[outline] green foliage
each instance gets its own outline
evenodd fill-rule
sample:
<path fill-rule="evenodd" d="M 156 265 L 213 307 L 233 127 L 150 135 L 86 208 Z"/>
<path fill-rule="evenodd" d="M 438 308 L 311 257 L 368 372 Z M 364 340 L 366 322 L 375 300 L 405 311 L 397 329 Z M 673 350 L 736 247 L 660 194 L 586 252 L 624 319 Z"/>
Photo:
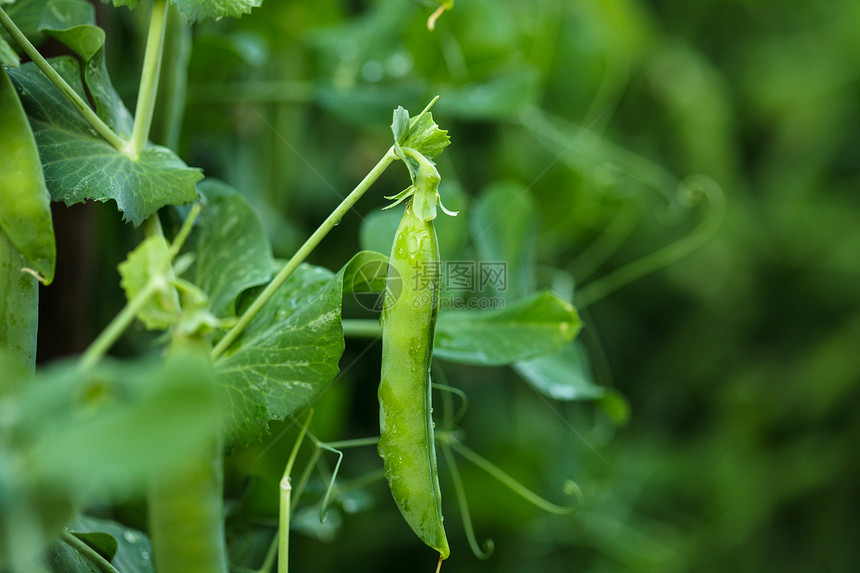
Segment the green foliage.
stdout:
<path fill-rule="evenodd" d="M 574 307 L 549 292 L 540 292 L 496 310 L 473 311 L 469 310 L 451 310 L 441 313 L 437 323 L 435 352 L 438 357 L 459 362 L 486 365 L 501 365 L 527 359 L 559 349 L 576 336 L 582 326 Z"/>
<path fill-rule="evenodd" d="M 89 199 L 100 201 L 114 200 L 124 217 L 136 225 L 166 204 L 181 204 L 197 199 L 195 183 L 203 177 L 198 170 L 189 168 L 172 152 L 160 146 L 149 146 L 134 159 L 115 149 L 96 135 L 74 107 L 44 76 L 33 64 L 26 64 L 9 72 L 23 95 L 22 99 L 40 148 L 45 178 L 53 199 L 71 205 Z M 83 96 L 85 90 L 79 80 L 80 67 L 77 61 L 68 57 L 59 57 L 50 61 L 59 74 Z M 115 125 L 122 125 L 122 116 L 109 116 Z M 102 85 L 95 88 L 112 94 L 111 87 Z"/>
<path fill-rule="evenodd" d="M 0 68 L 0 232 L 4 233 L 32 267 L 42 275 L 47 283 L 53 281 L 56 253 L 48 195 L 35 141 L 23 109 L 5 69 Z"/>
<path fill-rule="evenodd" d="M 367 263 L 378 259 L 378 255 L 359 253 L 336 274 L 318 267 L 303 264 L 279 290 L 272 301 L 251 322 L 231 349 L 214 363 L 223 393 L 223 407 L 229 418 L 227 428 L 230 443 L 247 443 L 264 435 L 268 422 L 290 416 L 311 403 L 338 373 L 338 362 L 343 351 L 343 339 L 341 323 L 341 305 L 345 289 L 366 288 L 365 279 L 355 280 L 359 269 L 367 269 Z"/>
<path fill-rule="evenodd" d="M 69 531 L 74 535 L 85 541 L 110 562 L 121 572 L 138 573 L 153 573 L 152 550 L 149 540 L 145 534 L 139 531 L 112 520 L 80 515 L 69 525 Z"/>
<path fill-rule="evenodd" d="M 261 5 L 264 0 L 171 0 L 171 2 L 179 8 L 188 21 L 192 22 L 207 19 L 220 19 L 226 17 L 238 17 L 250 13 L 252 9 Z"/>
<path fill-rule="evenodd" d="M 221 317 L 233 314 L 235 298 L 246 289 L 263 284 L 271 278 L 274 265 L 271 249 L 259 219 L 243 196 L 223 183 L 206 179 L 197 187 L 204 200 L 204 209 L 199 219 L 197 229 L 191 238 L 191 249 L 195 257 L 195 263 L 190 273 L 190 280 L 209 295 L 211 313 Z"/>
<path fill-rule="evenodd" d="M 5 392 L 4 405 L 9 423 L 2 428 L 3 445 L 0 455 L 6 460 L 3 487 L 9 489 L 2 499 L 4 520 L 0 525 L 3 565 L 21 563 L 33 558 L 73 515 L 73 508 L 97 485 L 103 497 L 119 499 L 141 492 L 152 477 L 170 474 L 178 463 L 214 436 L 218 426 L 214 379 L 207 358 L 198 353 L 176 352 L 166 361 L 104 362 L 91 371 L 83 371 L 74 363 L 58 364 L 40 373 L 34 381 L 27 378 L 12 382 L 12 392 Z"/>
<path fill-rule="evenodd" d="M 156 320 L 154 300 L 144 310 L 166 334 L 155 342 L 130 321 L 84 355 L 94 365 L 111 345 L 121 355 L 157 354 L 167 339 L 216 344 L 245 312 L 278 269 L 392 143 L 388 126 L 394 108 L 419 109 L 438 93 L 432 113 L 456 143 L 436 160 L 442 198 L 459 216 L 436 218 L 443 262 L 506 262 L 508 289 L 448 287 L 439 320 L 452 326 L 438 342 L 433 381 L 450 388 L 433 394 L 439 440 L 467 446 L 529 488 L 558 501 L 560 484 L 573 477 L 583 490 L 576 514 L 548 516 L 519 501 L 464 454 L 438 467 L 452 557 L 445 571 L 747 572 L 855 571 L 860 558 L 853 535 L 857 484 L 858 318 L 857 87 L 860 13 L 856 2 L 740 2 L 493 0 L 458 2 L 428 29 L 428 19 L 441 2 L 310 2 L 174 2 L 194 24 L 188 92 L 163 86 L 156 107 L 187 111 L 184 123 L 169 118 L 171 150 L 149 146 L 135 160 L 103 139 L 34 67 L 7 33 L 0 29 L 0 55 L 31 124 L 51 197 L 70 203 L 116 200 L 126 219 L 138 224 L 157 212 L 171 241 L 179 205 L 202 198 L 203 211 L 180 256 L 164 258 L 165 239 L 142 239 L 100 205 L 53 209 L 61 249 L 56 283 L 43 290 L 42 339 L 73 339 L 79 352 L 116 312 L 116 262 L 140 240 L 139 284 L 161 276 L 170 311 Z M 342 295 L 377 292 L 386 257 L 365 252 L 335 275 L 358 247 L 388 253 L 400 212 L 378 210 L 407 183 L 398 164 L 352 208 L 215 364 L 230 427 L 225 491 L 231 568 L 261 570 L 273 532 L 278 482 L 296 433 L 288 417 L 314 404 L 313 436 L 325 440 L 375 435 L 378 365 L 375 314 Z M 0 244 L 0 344 L 11 355 L 1 359 L 0 568 L 93 570 L 57 533 L 88 505 L 142 528 L 134 506 L 145 469 L 119 455 L 125 490 L 96 453 L 119 451 L 83 432 L 91 420 L 77 408 L 28 410 L 27 432 L 78 485 L 54 475 L 48 483 L 20 459 L 40 456 L 23 437 L 19 416 L 22 396 L 67 392 L 52 369 L 26 370 L 35 358 L 36 278 L 19 270 L 36 265 L 11 233 Z M 318 518 L 333 455 L 311 439 L 296 461 L 291 568 L 309 571 L 361 567 L 384 571 L 434 566 L 387 498 L 373 448 L 345 449 L 325 525 Z M 70 54 L 49 60 L 123 140 L 134 125 L 124 103 L 134 103 L 148 3 L 133 12 L 101 6 L 98 29 L 85 0 L 0 0 L 0 5 L 44 55 Z M 175 423 L 175 408 L 165 405 L 166 420 L 147 415 L 132 434 L 123 421 L 105 430 L 161 471 L 160 451 L 191 431 Z M 140 384 L 163 378 L 154 358 L 98 366 Z M 694 202 L 688 194 L 701 173 L 725 189 L 726 218 L 718 228 L 719 202 Z M 124 533 L 98 524 L 81 529 L 108 556 L 108 534 L 119 543 L 114 564 L 123 572 L 149 569 L 119 562 Z M 497 550 L 487 563 L 467 556 L 489 534 Z M 364 338 L 341 337 L 340 317 L 360 319 Z M 132 407 L 118 398 L 92 410 L 104 419 Z M 570 302 L 585 323 L 578 339 L 563 337 L 559 324 L 578 328 Z M 460 481 L 472 520 L 456 520 Z M 163 64 L 181 70 L 185 57 L 167 50 Z M 392 128 L 400 146 L 406 116 L 398 110 Z M 151 427 L 162 442 L 149 450 L 143 442 Z M 491 298 L 504 310 L 469 311 Z M 241 369 L 222 373 L 223 364 L 245 357 Z M 67 459 L 83 450 L 89 471 Z M 319 333 L 299 327 L 322 316 Z M 286 361 L 270 378 L 266 360 Z M 147 272 L 145 249 L 161 264 Z M 318 545 L 335 538 L 337 551 Z"/>

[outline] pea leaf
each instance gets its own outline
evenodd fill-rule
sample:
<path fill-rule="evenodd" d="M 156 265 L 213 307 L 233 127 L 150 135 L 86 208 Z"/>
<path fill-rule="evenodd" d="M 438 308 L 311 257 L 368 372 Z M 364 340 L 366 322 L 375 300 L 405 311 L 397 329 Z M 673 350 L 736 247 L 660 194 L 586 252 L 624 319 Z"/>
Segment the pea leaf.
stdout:
<path fill-rule="evenodd" d="M 170 0 L 183 14 L 187 21 L 191 22 L 208 19 L 220 19 L 226 17 L 238 17 L 251 12 L 253 8 L 258 7 L 262 4 L 263 0 Z"/>
<path fill-rule="evenodd" d="M 190 246 L 195 255 L 195 264 L 191 272 L 191 281 L 209 295 L 211 312 L 220 317 L 232 314 L 235 298 L 245 289 L 265 283 L 270 279 L 274 265 L 271 248 L 259 218 L 243 196 L 225 184 L 214 180 L 205 180 L 199 184 L 198 189 L 205 199 L 204 208 L 198 220 L 198 225 L 190 241 Z"/>
<path fill-rule="evenodd" d="M 379 254 L 358 253 L 336 276 L 326 269 L 304 264 L 297 269 L 264 308 L 251 322 L 231 348 L 215 362 L 215 366 L 222 390 L 222 403 L 228 419 L 227 443 L 243 443 L 260 438 L 266 430 L 268 421 L 283 418 L 308 405 L 338 373 L 338 363 L 344 347 L 341 320 L 341 309 L 345 278 L 349 277 L 350 285 L 368 281 L 356 281 L 359 267 L 368 262 L 378 264 Z"/>
<path fill-rule="evenodd" d="M 388 257 L 378 252 L 368 251 L 359 251 L 344 268 L 342 281 L 344 294 L 355 294 L 381 292 L 385 289 L 388 267 Z"/>
<path fill-rule="evenodd" d="M 4 68 L 0 67 L 0 229 L 23 256 L 27 264 L 35 268 L 49 284 L 54 275 L 56 252 L 48 192 L 46 187 L 35 139 L 15 89 Z"/>
<path fill-rule="evenodd" d="M 433 119 L 431 112 L 427 112 L 418 123 L 409 130 L 406 136 L 399 145 L 412 148 L 431 160 L 439 155 L 450 143 L 450 138 L 447 130 L 441 130 Z"/>
<path fill-rule="evenodd" d="M 575 308 L 547 290 L 511 303 L 499 310 L 450 310 L 439 313 L 436 329 L 434 355 L 450 361 L 480 365 L 501 365 L 529 359 L 556 351 L 575 338 L 582 325 Z"/>
<path fill-rule="evenodd" d="M 8 15 L 31 42 L 38 45 L 43 40 L 43 35 L 38 31 L 49 0 L 18 0 L 4 7 Z M 0 26 L 0 38 L 4 39 L 12 46 L 16 46 L 16 42 L 10 37 L 4 27 Z"/>
<path fill-rule="evenodd" d="M 197 199 L 195 183 L 203 177 L 199 170 L 188 168 L 171 150 L 150 144 L 137 158 L 132 158 L 114 149 L 91 130 L 74 107 L 34 65 L 30 63 L 9 71 L 18 89 L 39 148 L 47 185 L 53 199 L 70 205 L 90 199 L 102 201 L 114 200 L 126 219 L 137 225 L 161 207 L 170 204 L 183 204 Z M 80 80 L 80 64 L 71 57 L 60 57 L 50 60 L 55 69 L 83 98 L 85 92 Z M 103 101 L 118 101 L 118 97 L 109 85 L 98 83 L 95 87 L 104 94 Z M 115 105 L 103 105 L 99 113 L 115 113 Z M 113 125 L 122 125 L 124 121 L 121 116 L 113 115 Z"/>
<path fill-rule="evenodd" d="M 168 244 L 163 236 L 153 235 L 141 242 L 118 267 L 121 278 L 120 283 L 129 302 L 152 284 L 161 284 L 152 297 L 138 310 L 137 317 L 149 329 L 167 329 L 176 322 L 181 313 L 180 305 L 173 283 L 167 278 L 171 273 L 171 257 Z"/>
<path fill-rule="evenodd" d="M 514 369 L 537 389 L 550 398 L 563 401 L 596 399 L 606 393 L 606 388 L 593 384 L 589 370 L 587 354 L 581 344 L 574 342 L 556 353 L 521 362 L 515 364 Z"/>
<path fill-rule="evenodd" d="M 64 543 L 57 542 L 49 548 L 46 558 L 49 568 L 52 573 L 99 573 L 99 570 L 87 559 L 70 546 Z"/>
<path fill-rule="evenodd" d="M 108 559 L 116 569 L 124 573 L 150 573 L 154 571 L 152 559 L 152 549 L 148 537 L 142 532 L 111 520 L 81 515 L 69 526 L 69 530 L 75 535 L 85 540 L 101 554 L 106 557 L 110 555 Z"/>

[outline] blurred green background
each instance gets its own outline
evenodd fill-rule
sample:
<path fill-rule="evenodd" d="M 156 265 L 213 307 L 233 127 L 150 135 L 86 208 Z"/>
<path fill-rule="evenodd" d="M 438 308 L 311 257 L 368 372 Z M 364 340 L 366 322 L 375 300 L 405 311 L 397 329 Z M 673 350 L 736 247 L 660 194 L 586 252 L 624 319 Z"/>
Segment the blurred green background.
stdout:
<path fill-rule="evenodd" d="M 195 26 L 190 54 L 188 102 L 178 148 L 185 160 L 241 190 L 257 207 L 279 256 L 288 256 L 390 146 L 391 111 L 400 104 L 414 113 L 438 93 L 434 116 L 454 142 L 438 161 L 444 187 L 467 214 L 486 190 L 506 185 L 525 191 L 537 215 L 537 284 L 576 294 L 586 326 L 580 337 L 590 360 L 586 376 L 619 391 L 630 402 L 629 422 L 618 425 L 591 402 L 554 402 L 533 391 L 512 368 L 443 367 L 448 382 L 469 394 L 469 410 L 459 426 L 469 446 L 547 498 L 563 503 L 562 480 L 574 478 L 583 490 L 582 508 L 571 516 L 553 516 L 529 505 L 461 458 L 459 464 L 479 541 L 492 537 L 496 554 L 486 562 L 471 556 L 457 511 L 449 467 L 440 459 L 446 521 L 453 554 L 442 571 L 640 572 L 851 572 L 860 570 L 857 517 L 860 506 L 860 192 L 860 4 L 854 0 L 807 1 L 765 0 L 459 0 L 430 33 L 425 21 L 437 4 L 412 0 L 268 0 L 250 16 Z M 381 480 L 345 493 L 321 527 L 310 509 L 298 522 L 291 549 L 294 571 L 432 571 L 436 558 L 407 530 Z M 288 425 L 273 425 L 270 441 L 231 454 L 228 486 L 232 559 L 249 567 L 258 563 L 277 511 L 275 486 L 292 442 Z M 321 439 L 336 440 L 375 434 L 379 346 L 348 339 L 342 374 L 319 402 L 313 429 Z M 99 20 L 108 32 L 108 56 L 115 83 L 129 105 L 133 103 L 141 53 L 142 15 L 99 5 Z M 338 269 L 357 248 L 361 222 L 404 186 L 406 172 L 396 164 L 315 253 L 312 262 Z M 687 200 L 682 182 L 712 181 L 721 188 L 726 212 L 704 246 L 679 259 L 664 249 L 717 222 L 720 204 Z M 610 292 L 599 279 L 656 251 L 664 254 L 659 270 Z M 374 448 L 347 450 L 341 473 L 346 481 L 379 471 Z M 69 321 L 107 320 L 120 302 L 100 294 Z"/>

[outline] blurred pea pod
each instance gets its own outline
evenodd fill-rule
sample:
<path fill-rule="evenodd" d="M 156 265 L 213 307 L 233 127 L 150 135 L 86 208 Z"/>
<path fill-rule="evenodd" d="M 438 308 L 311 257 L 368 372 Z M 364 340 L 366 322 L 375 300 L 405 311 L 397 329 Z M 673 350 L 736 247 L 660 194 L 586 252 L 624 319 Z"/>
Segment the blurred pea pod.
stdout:
<path fill-rule="evenodd" d="M 50 198 L 46 186 L 36 143 L 25 113 L 14 87 L 6 71 L 0 68 L 0 228 L 33 269 L 38 272 L 47 284 L 53 281 L 56 252 L 50 209 Z"/>
<path fill-rule="evenodd" d="M 34 137 L 13 85 L 4 68 L 0 67 L 0 348 L 6 349 L 32 367 L 35 361 L 36 336 L 38 312 L 38 285 L 33 274 L 38 273 L 46 284 L 53 280 L 55 261 L 55 246 L 48 194 Z M 23 272 L 29 266 L 35 273 Z"/>

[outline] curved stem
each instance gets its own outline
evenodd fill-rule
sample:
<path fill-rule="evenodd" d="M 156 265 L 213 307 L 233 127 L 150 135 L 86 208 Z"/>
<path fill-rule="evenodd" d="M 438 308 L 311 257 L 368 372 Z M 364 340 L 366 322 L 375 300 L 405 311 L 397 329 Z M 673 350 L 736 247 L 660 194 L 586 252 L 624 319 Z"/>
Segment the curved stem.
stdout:
<path fill-rule="evenodd" d="M 568 506 L 561 506 L 553 503 L 539 496 L 515 480 L 509 475 L 486 459 L 456 440 L 453 435 L 446 434 L 442 440 L 443 446 L 449 447 L 492 476 L 515 493 L 542 510 L 558 515 L 566 515 L 573 512 L 578 505 L 577 501 L 581 498 L 581 493 L 575 482 L 569 481 L 565 482 L 563 490 L 565 494 L 574 497 L 576 501 Z M 439 438 L 443 438 L 441 432 Z"/>
<path fill-rule="evenodd" d="M 708 200 L 709 208 L 704 219 L 693 231 L 671 244 L 642 258 L 630 263 L 583 287 L 575 296 L 574 302 L 578 308 L 583 308 L 624 286 L 655 271 L 667 266 L 703 245 L 717 231 L 725 212 L 725 202 L 722 190 L 714 181 L 703 176 L 686 179 L 681 185 L 687 192 L 698 191 Z"/>
<path fill-rule="evenodd" d="M 83 354 L 79 363 L 81 369 L 86 370 L 94 366 L 134 321 L 138 313 L 148 302 L 158 289 L 157 281 L 150 281 L 111 321 L 108 325 L 89 346 Z"/>
<path fill-rule="evenodd" d="M 134 126 L 128 149 L 128 154 L 135 158 L 145 147 L 149 136 L 158 88 L 159 75 L 162 58 L 167 10 L 168 4 L 167 0 L 153 0 L 152 11 L 148 30 L 143 64 L 134 121 Z"/>
<path fill-rule="evenodd" d="M 80 361 L 80 367 L 85 370 L 94 366 L 134 321 L 139 311 L 159 289 L 163 282 L 157 279 L 164 277 L 159 276 L 151 279 L 123 308 L 89 346 L 83 354 Z M 194 205 L 170 247 L 170 253 L 171 259 L 175 258 L 190 233 L 194 223 L 201 209 L 200 203 Z M 153 215 L 150 219 L 154 229 L 160 230 L 160 224 L 157 219 L 157 215 Z M 172 269 L 168 269 L 168 273 L 172 276 Z"/>
<path fill-rule="evenodd" d="M 363 195 L 397 157 L 395 149 L 399 142 L 395 142 L 394 146 L 390 147 L 383 157 L 356 187 L 335 209 L 298 250 L 276 276 L 258 296 L 240 318 L 231 330 L 226 333 L 213 349 L 211 355 L 213 362 L 237 339 L 251 321 L 297 268 L 321 241 Z M 440 97 L 436 95 L 418 116 L 410 120 L 410 130 L 416 126 L 429 111 Z"/>
<path fill-rule="evenodd" d="M 84 99 L 70 86 L 38 51 L 9 17 L 5 11 L 0 6 L 0 22 L 36 65 L 46 76 L 80 112 L 93 129 L 107 141 L 111 146 L 120 151 L 125 151 L 128 143 L 120 137 L 105 123 L 98 116 Z"/>
<path fill-rule="evenodd" d="M 328 217 L 304 243 L 287 263 L 244 313 L 236 324 L 218 343 L 214 348 L 211 354 L 213 361 L 222 355 L 227 348 L 235 341 L 252 320 L 298 267 L 330 231 L 339 223 L 342 218 L 381 175 L 396 158 L 392 147 L 356 187 L 335 209 Z"/>
<path fill-rule="evenodd" d="M 468 542 L 473 553 L 479 559 L 488 559 L 492 554 L 494 550 L 494 543 L 492 539 L 486 539 L 483 550 L 479 545 L 476 538 L 465 492 L 458 468 L 452 454 L 448 443 L 443 441 L 441 444 L 441 448 L 450 472 L 453 481 L 458 504 L 460 511 L 464 529 Z"/>

